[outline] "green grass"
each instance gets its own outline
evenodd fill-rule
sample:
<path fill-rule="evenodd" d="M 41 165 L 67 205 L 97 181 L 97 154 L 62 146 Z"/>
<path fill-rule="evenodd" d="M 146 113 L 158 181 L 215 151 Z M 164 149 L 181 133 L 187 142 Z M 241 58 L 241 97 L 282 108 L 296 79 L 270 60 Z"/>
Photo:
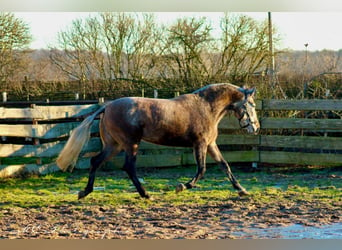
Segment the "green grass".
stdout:
<path fill-rule="evenodd" d="M 120 207 L 126 205 L 135 205 L 143 208 L 161 205 L 205 204 L 225 201 L 229 199 L 235 199 L 237 194 L 222 172 L 215 167 L 209 167 L 204 179 L 200 180 L 196 188 L 176 194 L 175 187 L 179 182 L 186 183 L 195 173 L 195 167 L 181 168 L 138 171 L 139 178 L 143 178 L 144 186 L 155 200 L 151 201 L 139 198 L 135 188 L 124 172 L 120 170 L 98 172 L 95 183 L 95 187 L 101 187 L 105 190 L 96 190 L 84 199 L 77 201 L 77 192 L 85 187 L 88 179 L 88 173 L 84 171 L 77 171 L 73 173 L 58 173 L 42 176 L 31 176 L 24 178 L 9 178 L 0 180 L 0 207 L 28 207 L 32 208 L 55 205 L 61 205 L 90 206 L 95 205 Z M 341 177 L 341 171 L 337 169 L 313 170 L 305 172 L 281 172 L 269 173 L 265 171 L 257 172 L 243 172 L 233 169 L 234 173 L 240 182 L 251 194 L 250 199 L 265 203 L 290 200 L 295 201 L 307 200 L 308 201 L 317 200 L 327 203 L 342 200 L 342 183 L 340 178 L 329 178 L 329 176 Z"/>
<path fill-rule="evenodd" d="M 39 159 L 43 164 L 45 164 L 50 163 L 55 161 L 57 159 L 53 158 L 49 158 L 31 157 L 8 157 L 4 158 L 0 158 L 0 161 L 2 165 L 12 165 L 31 164 L 36 164 Z"/>

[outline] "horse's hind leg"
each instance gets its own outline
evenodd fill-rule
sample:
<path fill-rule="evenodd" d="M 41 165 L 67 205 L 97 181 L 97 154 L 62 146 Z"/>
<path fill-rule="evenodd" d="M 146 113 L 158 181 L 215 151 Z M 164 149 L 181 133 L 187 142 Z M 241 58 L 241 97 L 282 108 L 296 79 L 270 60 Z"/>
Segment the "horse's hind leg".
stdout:
<path fill-rule="evenodd" d="M 113 155 L 117 154 L 120 150 L 118 147 L 110 146 L 106 146 L 100 153 L 95 156 L 91 158 L 91 166 L 90 168 L 88 182 L 86 188 L 78 193 L 78 199 L 84 198 L 86 196 L 93 191 L 93 187 L 95 179 L 96 170 L 105 162 L 110 159 Z"/>
<path fill-rule="evenodd" d="M 217 143 L 215 143 L 208 146 L 208 152 L 213 159 L 217 162 L 223 171 L 224 172 L 227 174 L 228 178 L 232 184 L 235 189 L 238 190 L 238 194 L 241 196 L 245 196 L 249 194 L 239 183 L 232 173 L 230 168 L 228 164 L 223 157 L 219 149 L 216 144 Z"/>
<path fill-rule="evenodd" d="M 121 151 L 121 148 L 117 141 L 116 142 L 110 134 L 109 134 L 105 124 L 103 116 L 100 121 L 100 125 L 99 128 L 100 132 L 100 136 L 103 146 L 103 148 L 101 152 L 95 156 L 91 158 L 91 166 L 90 168 L 88 182 L 86 188 L 82 191 L 79 192 L 78 197 L 79 199 L 83 198 L 93 191 L 93 187 L 95 179 L 96 170 L 104 163 L 110 159 L 112 157 Z"/>

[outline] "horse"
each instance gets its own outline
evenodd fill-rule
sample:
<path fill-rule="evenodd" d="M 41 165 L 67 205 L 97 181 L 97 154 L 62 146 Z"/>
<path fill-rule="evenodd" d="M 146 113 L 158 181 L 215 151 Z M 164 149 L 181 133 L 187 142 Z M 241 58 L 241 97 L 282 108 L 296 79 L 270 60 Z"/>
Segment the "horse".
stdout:
<path fill-rule="evenodd" d="M 142 140 L 148 142 L 161 145 L 184 147 L 192 147 L 197 165 L 197 171 L 194 177 L 185 184 L 179 183 L 176 187 L 176 193 L 193 188 L 198 180 L 202 178 L 206 170 L 206 158 L 207 152 L 215 160 L 224 172 L 241 197 L 250 194 L 240 184 L 234 176 L 228 164 L 223 157 L 216 143 L 218 132 L 218 125 L 221 120 L 228 112 L 233 111 L 235 116 L 238 120 L 241 128 L 245 129 L 248 133 L 257 134 L 260 127 L 255 108 L 254 96 L 257 88 L 240 87 L 227 83 L 209 84 L 193 92 L 170 99 L 166 99 L 135 97 L 124 97 L 106 103 L 95 112 L 87 117 L 78 127 L 74 129 L 56 161 L 61 170 L 66 171 L 75 165 L 83 146 L 89 140 L 91 125 L 96 117 L 101 114 L 99 129 L 103 147 L 101 152 L 91 158 L 88 182 L 84 190 L 78 192 L 78 199 L 84 198 L 93 191 L 96 170 L 105 162 L 123 150 L 125 154 L 124 168 L 142 198 L 151 198 L 139 180 L 136 173 L 136 162 L 139 144 Z"/>

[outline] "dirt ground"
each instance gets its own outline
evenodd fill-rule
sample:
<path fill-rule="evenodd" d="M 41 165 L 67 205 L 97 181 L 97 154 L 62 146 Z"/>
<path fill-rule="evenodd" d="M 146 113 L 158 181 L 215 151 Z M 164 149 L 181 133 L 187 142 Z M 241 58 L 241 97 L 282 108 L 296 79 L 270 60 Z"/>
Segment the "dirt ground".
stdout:
<path fill-rule="evenodd" d="M 211 205 L 185 206 L 173 206 L 149 208 L 145 210 L 131 206 L 125 206 L 120 208 L 95 206 L 89 206 L 80 208 L 73 205 L 25 209 L 21 208 L 6 209 L 0 221 L 0 238 L 21 238 L 78 239 L 212 239 L 245 238 L 250 229 L 298 224 L 311 226 L 342 222 L 341 203 L 337 204 L 323 205 L 317 202 L 287 203 L 282 204 L 276 203 L 265 205 L 256 200 L 250 198 L 244 199 L 234 198 Z M 238 236 L 233 232 L 245 232 Z M 253 234 L 247 237 L 254 238 Z"/>
<path fill-rule="evenodd" d="M 264 202 L 255 195 L 243 198 L 237 196 L 231 196 L 221 200 L 208 201 L 203 204 L 182 205 L 182 204 L 173 205 L 164 199 L 163 202 L 153 201 L 145 209 L 131 204 L 122 205 L 119 207 L 88 203 L 87 205 L 77 202 L 67 202 L 62 205 L 51 205 L 44 207 L 33 207 L 25 208 L 18 206 L 1 208 L 0 219 L 0 239 L 46 239 L 179 239 L 220 239 L 243 238 L 280 238 L 280 235 L 267 235 L 259 236 L 254 234 L 255 230 L 261 230 L 274 227 L 283 227 L 292 225 L 315 226 L 334 224 L 342 228 L 342 202 L 341 198 L 330 200 L 328 196 L 325 201 L 313 197 L 309 199 L 301 199 L 301 192 L 288 193 L 280 200 L 277 193 L 267 193 L 268 202 Z M 340 170 L 331 174 L 330 172 L 319 174 L 309 172 L 296 176 L 302 182 L 310 180 L 315 185 L 319 179 L 334 180 L 339 191 L 342 177 Z M 293 183 L 295 177 L 276 173 L 266 177 L 274 182 Z"/>

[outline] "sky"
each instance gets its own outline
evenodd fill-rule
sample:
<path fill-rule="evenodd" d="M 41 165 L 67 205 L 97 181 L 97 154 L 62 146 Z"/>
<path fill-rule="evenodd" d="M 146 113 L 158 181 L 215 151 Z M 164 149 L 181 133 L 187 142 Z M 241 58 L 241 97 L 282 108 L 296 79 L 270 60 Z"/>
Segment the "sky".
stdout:
<path fill-rule="evenodd" d="M 281 38 L 280 49 L 305 50 L 304 44 L 308 44 L 307 50 L 314 51 L 327 49 L 332 50 L 338 50 L 342 49 L 342 33 L 340 27 L 342 23 L 342 12 L 272 12 L 272 22 L 274 27 L 276 27 Z M 33 42 L 30 44 L 32 49 L 48 48 L 49 44 L 53 46 L 56 41 L 57 32 L 64 30 L 71 25 L 72 21 L 78 18 L 84 18 L 95 13 L 85 12 L 14 12 L 15 16 L 22 19 L 29 25 L 31 34 L 33 35 Z M 172 24 L 177 18 L 185 16 L 206 16 L 212 22 L 213 26 L 218 28 L 219 20 L 224 14 L 223 12 L 156 12 L 157 22 Z M 243 14 L 248 15 L 255 19 L 260 21 L 267 20 L 267 12 L 243 12 Z"/>

